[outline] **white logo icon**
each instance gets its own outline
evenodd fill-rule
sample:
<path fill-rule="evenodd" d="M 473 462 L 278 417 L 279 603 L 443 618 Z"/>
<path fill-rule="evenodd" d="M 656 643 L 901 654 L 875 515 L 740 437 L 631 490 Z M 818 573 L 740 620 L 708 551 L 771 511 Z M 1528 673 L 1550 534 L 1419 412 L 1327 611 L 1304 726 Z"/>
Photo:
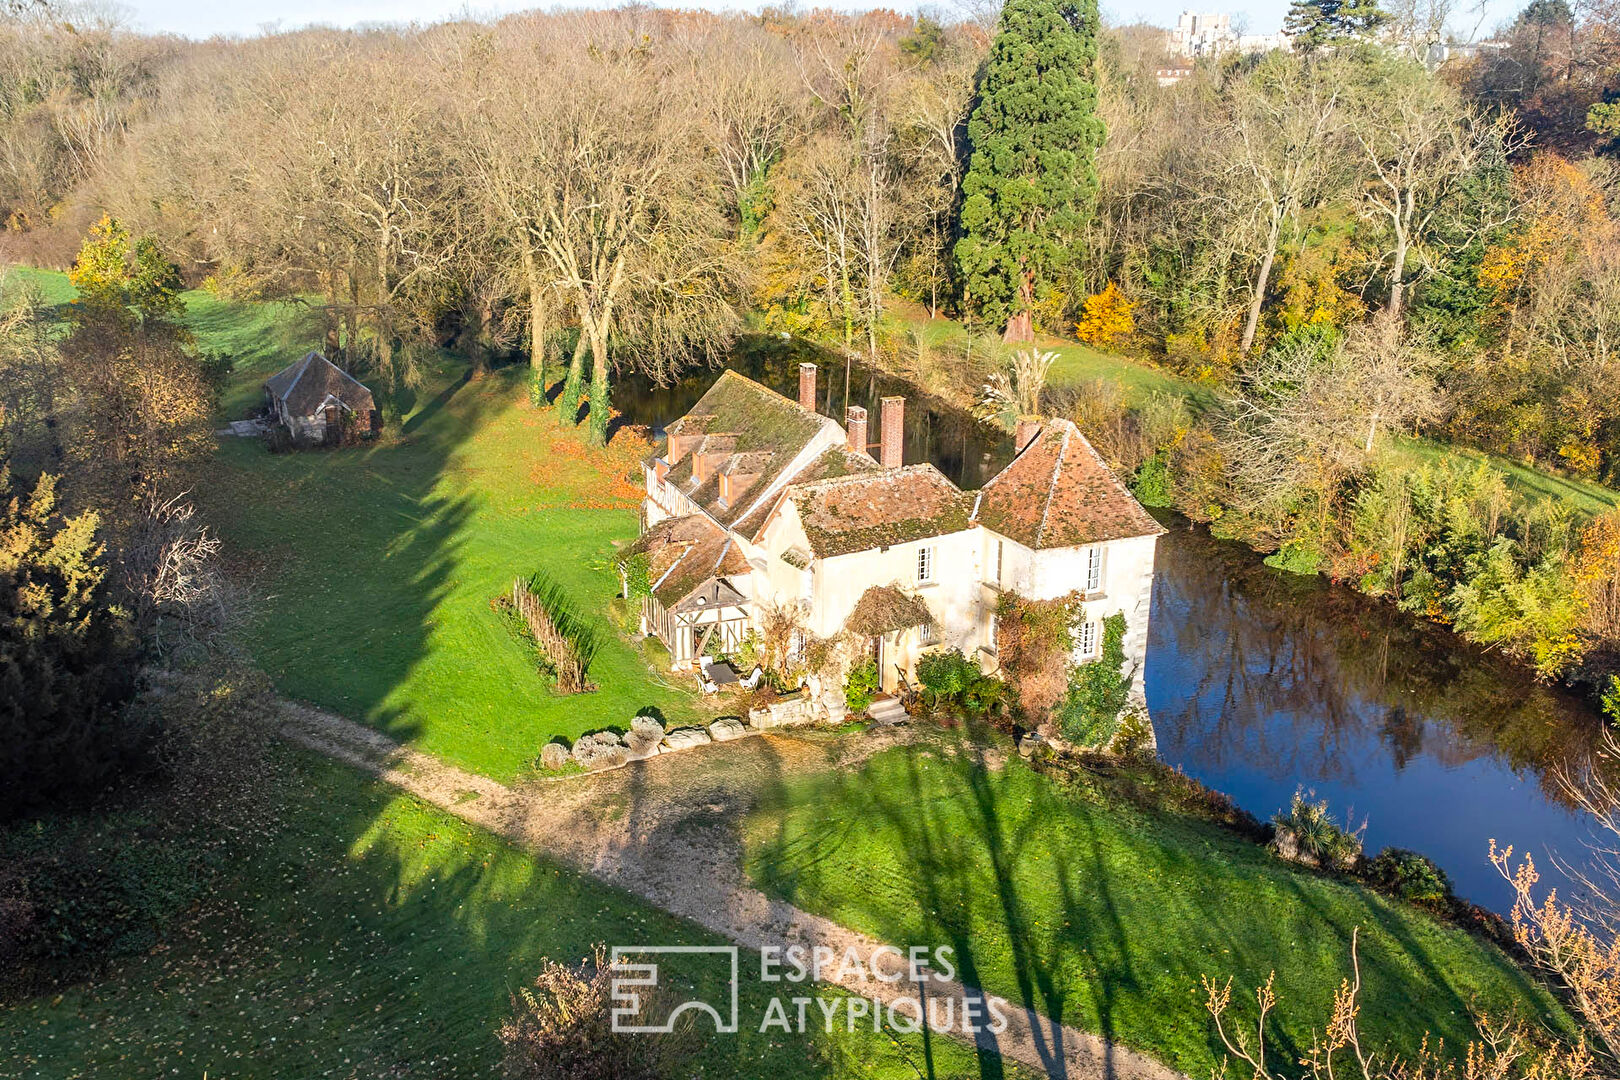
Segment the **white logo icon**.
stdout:
<path fill-rule="evenodd" d="M 686 1012 L 706 1013 L 714 1020 L 716 1033 L 736 1033 L 738 1029 L 739 952 L 736 946 L 616 946 L 611 949 L 612 978 L 611 995 L 614 1006 L 611 1016 L 611 1027 L 614 1032 L 653 1034 L 672 1032 L 679 1017 Z M 636 962 L 630 959 L 670 954 L 683 955 L 699 954 L 725 957 L 729 962 L 729 1007 L 724 1013 L 710 1002 L 694 999 L 682 1000 L 658 1023 L 657 1018 L 644 1015 L 643 992 L 659 989 L 659 965 L 655 962 Z"/>

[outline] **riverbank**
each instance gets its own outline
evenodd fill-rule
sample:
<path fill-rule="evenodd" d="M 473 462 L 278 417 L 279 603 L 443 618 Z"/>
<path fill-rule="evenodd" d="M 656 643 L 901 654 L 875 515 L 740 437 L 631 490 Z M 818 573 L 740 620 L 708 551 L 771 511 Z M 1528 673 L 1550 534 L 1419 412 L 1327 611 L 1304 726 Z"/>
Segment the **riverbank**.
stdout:
<path fill-rule="evenodd" d="M 878 754 L 857 768 L 793 778 L 745 824 L 746 868 L 753 881 L 774 896 L 895 944 L 951 941 L 969 978 L 1034 1010 L 1146 1051 L 1190 1076 L 1204 1075 L 1219 1066 L 1200 989 L 1200 977 L 1232 978 L 1241 998 L 1275 973 L 1278 1033 L 1299 1045 L 1324 1023 L 1332 992 L 1349 970 L 1349 937 L 1359 928 L 1364 1031 L 1379 1051 L 1413 1056 L 1427 1034 L 1459 1052 L 1475 1036 L 1470 1009 L 1515 1013 L 1528 1022 L 1568 1033 L 1568 1019 L 1550 997 L 1492 944 L 1353 882 L 1284 863 L 1252 840 L 1201 817 L 1109 796 L 1107 785 L 1057 783 L 1017 758 L 996 758 L 952 738 L 935 738 Z"/>

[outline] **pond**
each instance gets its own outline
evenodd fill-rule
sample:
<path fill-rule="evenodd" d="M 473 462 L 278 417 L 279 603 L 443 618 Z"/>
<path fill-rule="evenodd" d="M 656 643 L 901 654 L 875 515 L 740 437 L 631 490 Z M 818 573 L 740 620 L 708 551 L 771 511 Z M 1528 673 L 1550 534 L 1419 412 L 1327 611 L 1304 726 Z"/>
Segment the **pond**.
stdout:
<path fill-rule="evenodd" d="M 1264 820 L 1286 806 L 1298 788 L 1328 801 L 1338 819 L 1363 824 L 1369 853 L 1389 845 L 1421 851 L 1448 871 L 1460 895 L 1501 912 L 1511 903 L 1509 889 L 1486 860 L 1490 838 L 1534 854 L 1548 884 L 1565 884 L 1548 853 L 1579 862 L 1588 828 L 1559 798 L 1555 770 L 1586 761 L 1603 727 L 1597 713 L 1576 696 L 1533 682 L 1519 666 L 1466 643 L 1449 631 L 1339 586 L 1274 570 L 1244 545 L 1222 541 L 1172 515 L 1161 515 L 1170 531 L 1160 540 L 1144 688 L 1163 757 Z M 850 372 L 850 399 L 876 417 L 882 395 L 907 396 L 905 462 L 931 461 L 964 489 L 978 487 L 1010 459 L 1009 437 L 908 384 L 854 364 Z M 794 397 L 801 360 L 818 362 L 820 410 L 842 418 L 844 362 L 807 344 L 755 338 L 728 365 Z M 614 399 L 626 422 L 659 427 L 689 410 L 716 374 L 704 369 L 663 388 L 629 378 L 620 382 Z"/>

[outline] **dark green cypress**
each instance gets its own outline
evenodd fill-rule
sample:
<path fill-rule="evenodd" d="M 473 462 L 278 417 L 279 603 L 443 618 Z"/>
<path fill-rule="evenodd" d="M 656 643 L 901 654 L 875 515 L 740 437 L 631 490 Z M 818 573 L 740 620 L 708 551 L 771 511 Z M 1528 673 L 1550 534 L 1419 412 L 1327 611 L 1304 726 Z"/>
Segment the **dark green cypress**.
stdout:
<path fill-rule="evenodd" d="M 977 98 L 968 126 L 970 160 L 964 180 L 957 259 L 969 303 L 989 323 L 1006 326 L 1007 340 L 1027 340 L 1032 334 L 1031 307 L 1062 276 L 1078 246 L 1079 236 L 1093 209 L 1098 186 L 1095 157 L 1105 131 L 1096 113 L 1097 91 L 1094 76 L 1098 14 L 1096 0 L 1008 0 L 980 79 Z"/>

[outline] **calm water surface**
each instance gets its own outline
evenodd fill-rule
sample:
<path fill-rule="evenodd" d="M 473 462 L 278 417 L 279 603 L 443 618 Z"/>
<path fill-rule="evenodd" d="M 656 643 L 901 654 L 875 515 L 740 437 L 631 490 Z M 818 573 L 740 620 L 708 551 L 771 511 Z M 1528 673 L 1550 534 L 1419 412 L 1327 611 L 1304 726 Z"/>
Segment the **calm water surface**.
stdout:
<path fill-rule="evenodd" d="M 1548 884 L 1562 881 L 1547 854 L 1579 862 L 1588 827 L 1559 799 L 1554 770 L 1587 761 L 1602 725 L 1599 717 L 1577 697 L 1533 682 L 1521 668 L 1465 643 L 1449 632 L 1344 588 L 1266 568 L 1253 551 L 1166 516 L 1171 531 L 1160 541 L 1144 687 L 1164 758 L 1264 819 L 1286 806 L 1297 788 L 1327 799 L 1340 818 L 1365 825 L 1369 852 L 1391 845 L 1423 851 L 1448 871 L 1462 896 L 1505 911 L 1510 891 L 1485 858 L 1491 837 L 1535 854 Z M 965 489 L 979 486 L 1010 459 L 1009 437 L 915 388 L 856 366 L 850 372 L 850 401 L 868 408 L 875 439 L 882 395 L 907 396 L 906 463 L 929 461 Z M 731 366 L 795 398 L 800 360 L 820 363 L 818 408 L 836 419 L 844 415 L 843 362 L 799 344 L 756 341 Z M 701 370 L 668 387 L 624 379 L 613 400 L 628 422 L 659 427 L 688 411 L 715 376 Z"/>
<path fill-rule="evenodd" d="M 1266 568 L 1251 551 L 1176 521 L 1159 544 L 1145 689 L 1163 757 L 1263 818 L 1286 806 L 1296 788 L 1312 790 L 1344 818 L 1365 826 L 1368 851 L 1391 845 L 1422 851 L 1448 870 L 1460 895 L 1500 911 L 1511 903 L 1508 887 L 1486 860 L 1489 839 L 1534 853 L 1549 885 L 1563 879 L 1545 856 L 1552 852 L 1579 864 L 1588 825 L 1563 804 L 1553 773 L 1562 765 L 1577 767 L 1588 759 L 1602 727 L 1600 718 L 1576 696 L 1534 682 L 1516 665 L 1469 645 L 1451 633 L 1344 588 Z"/>

